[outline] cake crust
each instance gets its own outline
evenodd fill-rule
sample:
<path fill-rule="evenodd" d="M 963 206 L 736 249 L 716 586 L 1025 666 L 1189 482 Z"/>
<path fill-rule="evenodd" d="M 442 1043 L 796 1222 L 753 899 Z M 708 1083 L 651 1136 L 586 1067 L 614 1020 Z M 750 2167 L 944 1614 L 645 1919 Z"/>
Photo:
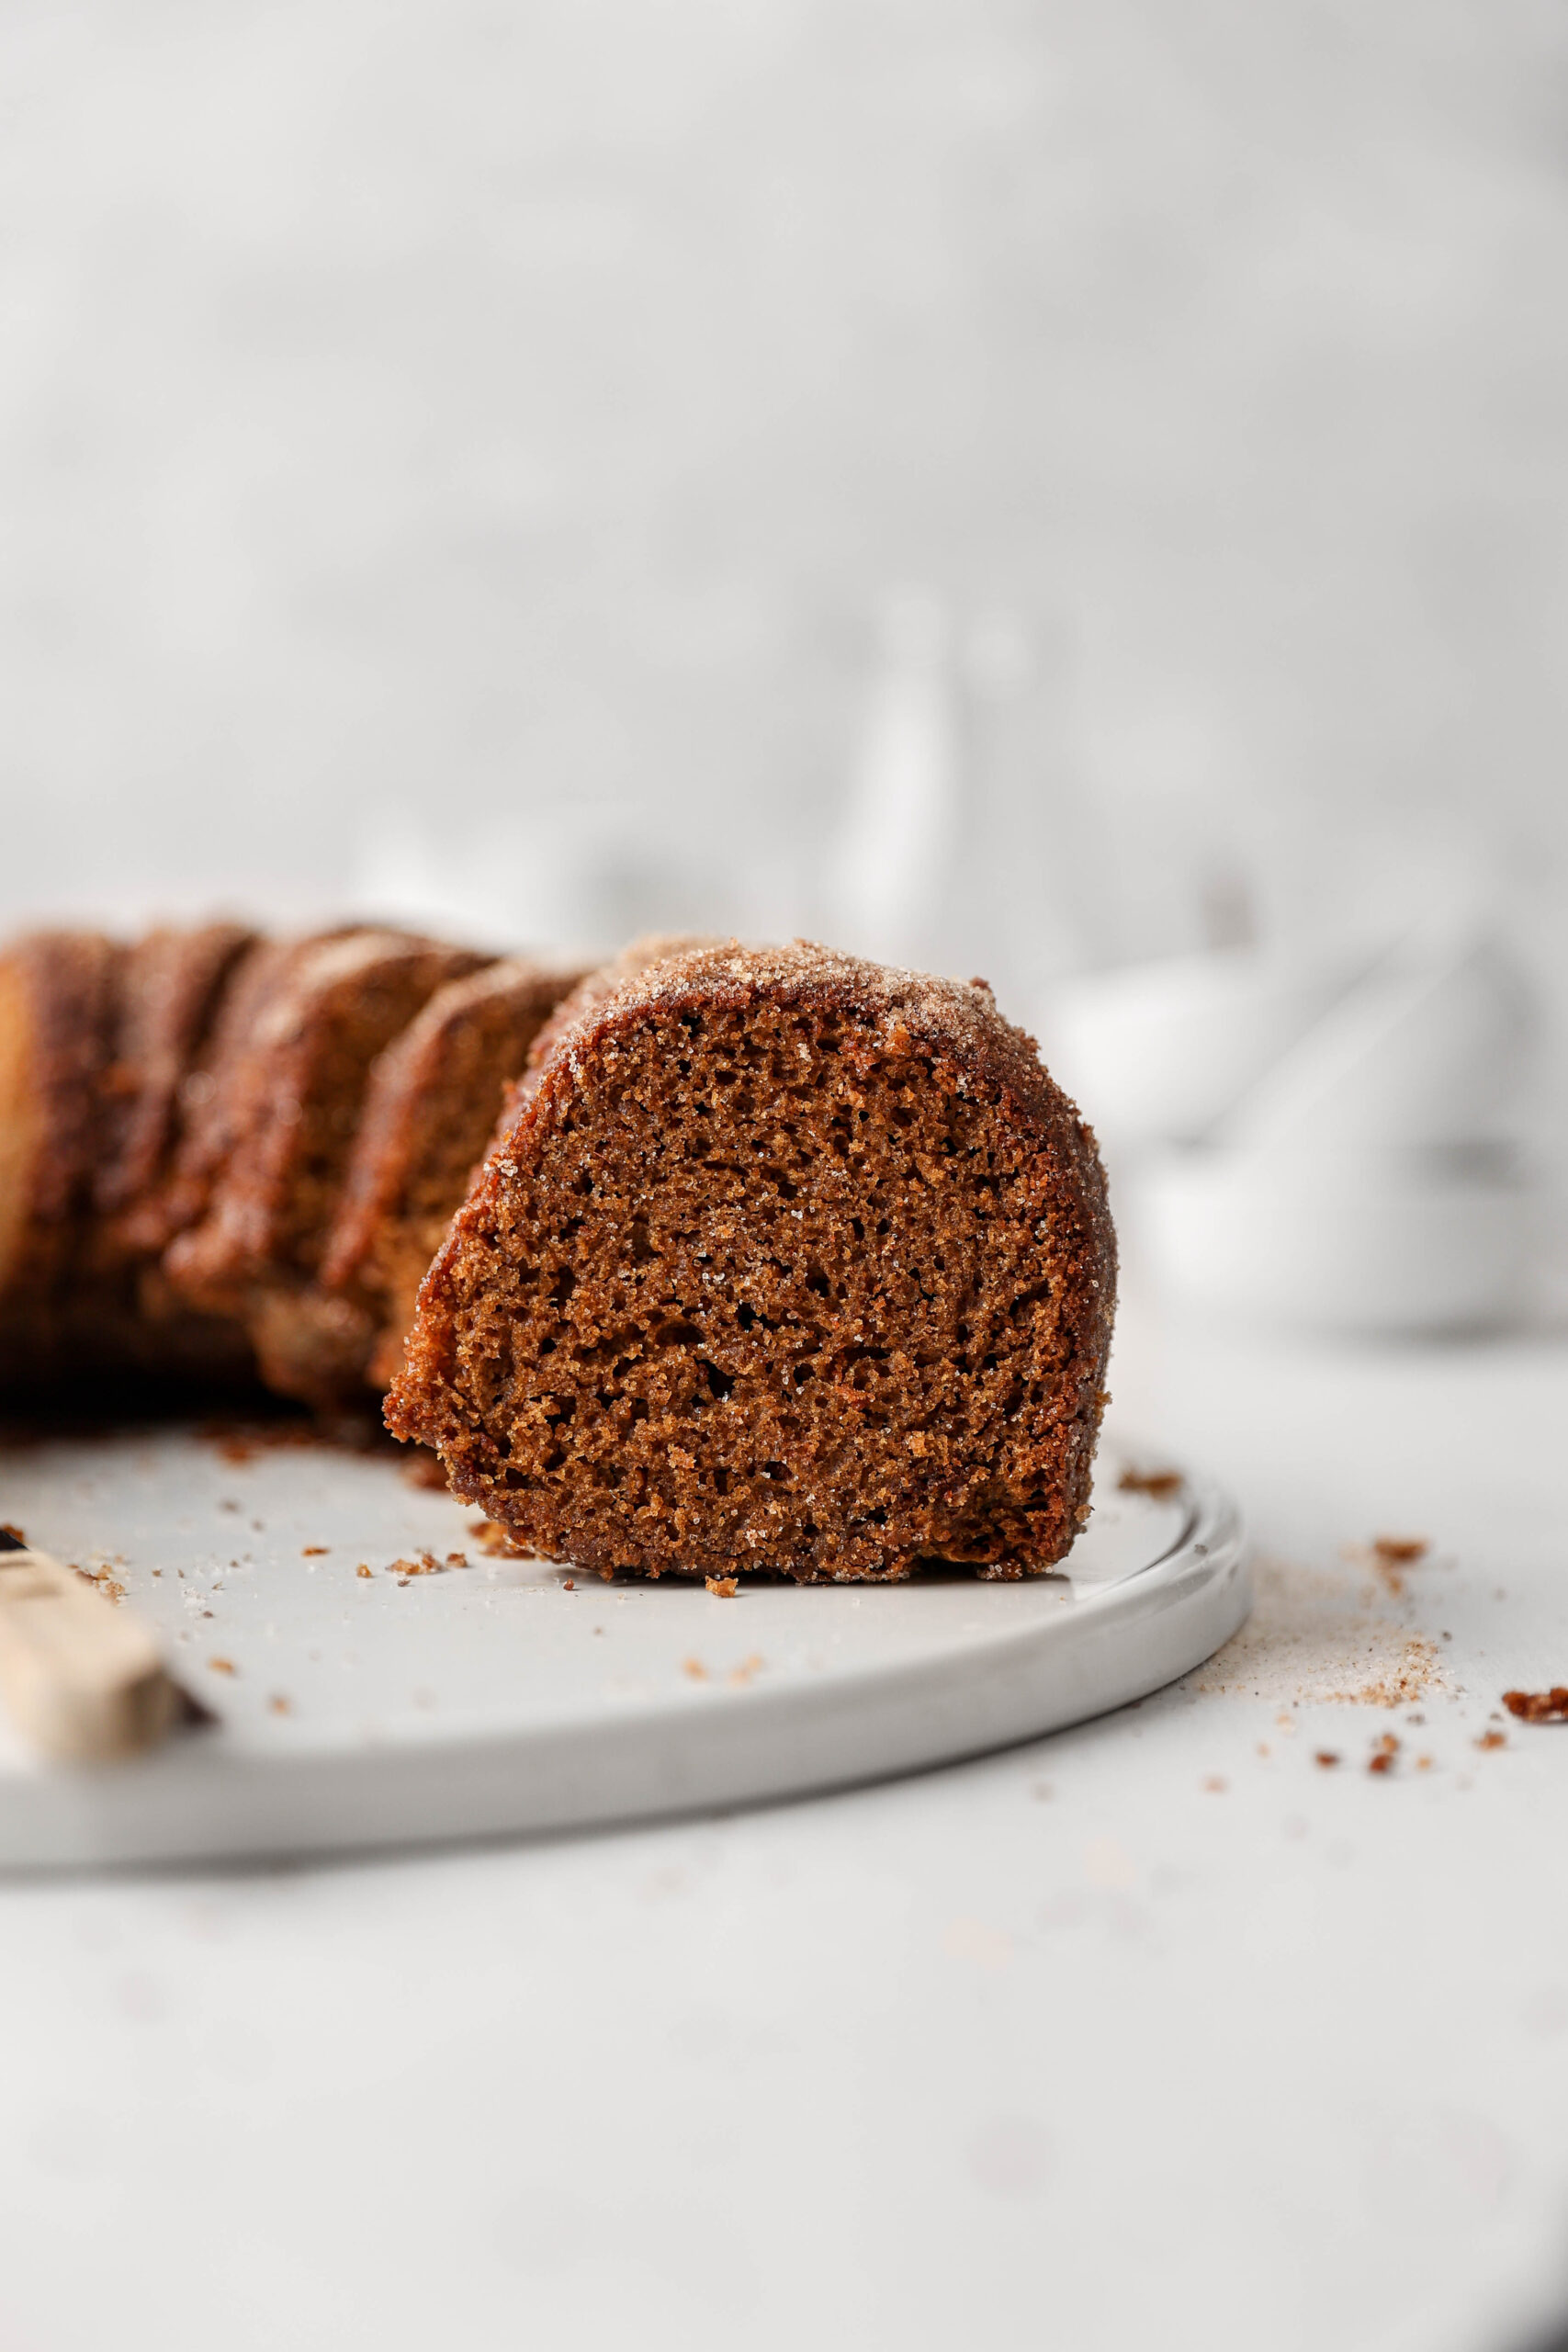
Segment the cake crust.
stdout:
<path fill-rule="evenodd" d="M 900 1578 L 923 1558 L 969 1563 L 987 1577 L 1043 1573 L 1064 1556 L 1086 1514 L 1114 1301 L 1115 1244 L 1094 1138 L 984 988 L 879 968 L 806 943 L 759 950 L 731 943 L 662 958 L 604 991 L 589 985 L 517 1091 L 510 1117 L 428 1273 L 386 1419 L 396 1434 L 436 1448 L 454 1487 L 541 1555 L 652 1576 L 771 1573 L 809 1581 Z"/>

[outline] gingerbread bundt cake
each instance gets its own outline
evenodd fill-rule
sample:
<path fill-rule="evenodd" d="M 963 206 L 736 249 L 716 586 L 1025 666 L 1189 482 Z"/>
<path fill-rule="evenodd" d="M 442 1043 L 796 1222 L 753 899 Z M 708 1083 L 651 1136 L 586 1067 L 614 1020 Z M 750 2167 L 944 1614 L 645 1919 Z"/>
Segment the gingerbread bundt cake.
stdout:
<path fill-rule="evenodd" d="M 161 1221 L 148 1215 L 169 1183 L 181 1129 L 182 1106 L 234 969 L 257 945 L 255 934 L 239 924 L 220 922 L 189 931 L 158 928 L 130 946 L 120 962 L 92 1189 L 99 1251 L 106 1259 L 141 1256 L 163 1240 Z"/>
<path fill-rule="evenodd" d="M 421 1282 L 495 1129 L 507 1083 L 520 1077 L 537 1035 L 558 1003 L 585 977 L 581 967 L 557 969 L 523 958 L 510 958 L 443 986 L 379 1057 L 372 1071 L 339 1209 L 321 1258 L 320 1287 L 363 1309 L 367 1323 L 363 1380 L 383 1390 L 399 1365 Z"/>
<path fill-rule="evenodd" d="M 985 989 L 894 972 L 801 944 L 784 949 L 700 948 L 655 964 L 603 994 L 590 987 L 530 1075 L 426 1278 L 386 1419 L 397 1435 L 435 1447 L 456 1488 L 533 1551 L 602 1570 L 712 1576 L 755 1569 L 810 1581 L 900 1578 L 922 1557 L 968 1563 L 992 1577 L 1044 1572 L 1064 1556 L 1086 1514 L 1114 1299 L 1115 1242 L 1094 1139 Z"/>
<path fill-rule="evenodd" d="M 0 955 L 0 1377 L 24 1384 L 48 1374 L 65 1345 L 71 1295 L 78 1281 L 89 1216 L 105 1080 L 112 1051 L 122 949 L 94 932 L 54 931 L 25 935 Z"/>
<path fill-rule="evenodd" d="M 310 1396 L 350 1378 L 365 1350 L 365 1317 L 346 1303 L 321 1298 L 314 1281 L 339 1202 L 372 1064 L 439 988 L 491 959 L 427 939 L 384 930 L 357 930 L 273 952 L 243 986 L 212 1079 L 213 1096 L 181 1173 L 201 1213 L 169 1245 L 163 1266 L 175 1293 L 191 1306 L 236 1317 L 251 1334 L 264 1379 L 285 1394 Z"/>

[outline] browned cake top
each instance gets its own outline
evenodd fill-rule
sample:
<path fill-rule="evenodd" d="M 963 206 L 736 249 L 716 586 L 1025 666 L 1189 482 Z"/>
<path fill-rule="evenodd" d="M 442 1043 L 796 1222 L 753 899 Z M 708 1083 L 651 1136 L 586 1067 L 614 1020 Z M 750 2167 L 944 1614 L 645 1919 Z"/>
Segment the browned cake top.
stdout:
<path fill-rule="evenodd" d="M 589 988 L 518 1094 L 512 1116 L 427 1277 L 388 1423 L 439 1449 L 456 1487 L 547 1555 L 655 1574 L 765 1570 L 809 1579 L 900 1577 L 922 1555 L 971 1562 L 989 1575 L 1037 1572 L 1063 1555 L 1086 1509 L 1114 1295 L 1114 1243 L 1094 1140 L 985 988 L 884 969 L 807 944 L 756 950 L 734 944 L 684 950 L 604 989 Z"/>
<path fill-rule="evenodd" d="M 639 936 L 612 958 L 581 973 L 570 989 L 563 996 L 537 1034 L 527 1057 L 527 1072 L 536 1070 L 551 1055 L 559 1040 L 626 985 L 655 965 L 681 955 L 723 944 L 706 935 L 649 933 Z"/>
<path fill-rule="evenodd" d="M 558 1055 L 569 1066 L 586 1043 L 635 1022 L 644 1008 L 673 1007 L 696 999 L 739 1007 L 776 998 L 867 1025 L 897 1052 L 914 1042 L 983 1070 L 1039 1117 L 1055 1125 L 1065 1106 L 1077 1124 L 1077 1115 L 1041 1063 L 1035 1040 L 999 1015 L 988 985 L 886 967 L 802 939 L 782 945 L 747 945 L 738 941 L 672 942 L 653 938 L 627 950 L 626 958 L 594 972 L 560 1008 L 560 1020 L 534 1058 L 536 1074 Z"/>

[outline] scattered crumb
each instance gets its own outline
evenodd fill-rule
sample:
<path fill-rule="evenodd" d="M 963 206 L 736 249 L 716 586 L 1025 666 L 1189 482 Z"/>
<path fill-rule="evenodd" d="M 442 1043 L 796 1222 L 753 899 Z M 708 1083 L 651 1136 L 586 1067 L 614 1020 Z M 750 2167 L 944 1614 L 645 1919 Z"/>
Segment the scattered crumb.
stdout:
<path fill-rule="evenodd" d="M 1473 1744 L 1479 1750 L 1491 1751 L 1504 1747 L 1507 1743 L 1507 1735 L 1501 1730 L 1490 1729 L 1479 1736 Z"/>
<path fill-rule="evenodd" d="M 534 1555 L 514 1544 L 506 1529 L 487 1519 L 481 1518 L 468 1523 L 467 1532 L 477 1541 L 481 1550 L 491 1555 L 515 1558 L 526 1558 Z"/>
<path fill-rule="evenodd" d="M 733 1687 L 744 1687 L 750 1683 L 763 1666 L 763 1660 L 760 1655 L 753 1653 L 729 1672 L 727 1681 Z"/>
<path fill-rule="evenodd" d="M 445 1557 L 444 1566 L 448 1568 L 466 1568 L 468 1565 L 468 1555 L 458 1552 L 449 1552 Z"/>
<path fill-rule="evenodd" d="M 275 1694 L 269 1698 L 268 1703 L 269 1711 L 277 1715 L 288 1715 L 293 1712 L 292 1702 L 284 1694 Z"/>
<path fill-rule="evenodd" d="M 561 1589 L 569 1593 L 576 1590 L 575 1580 L 569 1577 L 564 1581 Z"/>
<path fill-rule="evenodd" d="M 709 1577 L 705 1578 L 705 1588 L 709 1594 L 720 1599 L 730 1599 L 735 1597 L 738 1589 L 738 1579 L 734 1575 L 724 1577 Z"/>
<path fill-rule="evenodd" d="M 326 1556 L 329 1553 L 331 1548 L 323 1545 L 315 1544 L 302 1547 L 301 1557 L 307 1557 Z"/>
<path fill-rule="evenodd" d="M 689 1657 L 682 1661 L 682 1670 L 693 1680 L 705 1681 L 709 1679 L 708 1670 L 701 1661 L 694 1657 Z"/>
<path fill-rule="evenodd" d="M 237 1514 L 241 1508 L 239 1502 L 231 1499 L 221 1499 L 218 1507 L 222 1510 Z"/>
<path fill-rule="evenodd" d="M 1211 1775 L 1204 1779 L 1201 1785 L 1206 1792 L 1221 1793 L 1226 1792 L 1228 1784 L 1224 1776 Z"/>
<path fill-rule="evenodd" d="M 1375 1774 L 1386 1774 L 1393 1771 L 1401 1743 L 1393 1733 L 1383 1735 L 1375 1745 L 1368 1765 L 1369 1772 Z"/>
<path fill-rule="evenodd" d="M 1381 1577 L 1391 1593 L 1402 1599 L 1405 1589 L 1405 1570 L 1426 1556 L 1432 1547 L 1426 1538 L 1379 1535 L 1366 1547 L 1347 1547 L 1347 1556 L 1352 1560 L 1364 1559 Z"/>
<path fill-rule="evenodd" d="M 125 1598 L 126 1589 L 123 1583 L 110 1575 L 107 1569 L 89 1570 L 73 1565 L 74 1573 L 94 1588 L 113 1605 L 118 1605 Z"/>
<path fill-rule="evenodd" d="M 232 1678 L 236 1675 L 237 1670 L 232 1661 L 224 1657 L 214 1657 L 208 1661 L 210 1671 Z"/>
<path fill-rule="evenodd" d="M 372 1577 L 373 1571 L 368 1564 L 363 1562 L 357 1565 L 355 1572 L 357 1577 L 367 1578 Z"/>
<path fill-rule="evenodd" d="M 1259 1758 L 1267 1759 L 1270 1755 L 1270 1750 L 1268 1743 L 1258 1743 L 1257 1747 L 1257 1752 Z"/>
<path fill-rule="evenodd" d="M 1424 1753 L 1416 1758 L 1417 1770 L 1424 1771 L 1432 1769 L 1434 1760 L 1430 1754 Z"/>
<path fill-rule="evenodd" d="M 446 1472 L 438 1456 L 422 1446 L 400 1465 L 400 1475 L 409 1486 L 423 1490 L 447 1492 L 448 1485 Z"/>
<path fill-rule="evenodd" d="M 1142 1470 L 1130 1466 L 1123 1470 L 1118 1481 L 1119 1490 L 1144 1494 L 1156 1499 L 1167 1499 L 1179 1492 L 1185 1483 L 1182 1474 L 1173 1469 L 1156 1470 Z"/>
<path fill-rule="evenodd" d="M 1315 1753 L 1314 1761 L 1322 1769 L 1329 1770 L 1337 1768 L 1342 1759 L 1337 1751 L 1320 1750 Z"/>
<path fill-rule="evenodd" d="M 1535 1722 L 1568 1721 L 1568 1686 L 1558 1685 L 1544 1691 L 1530 1692 L 1516 1690 L 1504 1692 L 1503 1702 L 1512 1714 L 1520 1720 Z"/>
<path fill-rule="evenodd" d="M 401 1557 L 390 1563 L 387 1572 L 405 1578 L 444 1573 L 444 1566 L 430 1551 L 424 1550 L 412 1558 Z"/>

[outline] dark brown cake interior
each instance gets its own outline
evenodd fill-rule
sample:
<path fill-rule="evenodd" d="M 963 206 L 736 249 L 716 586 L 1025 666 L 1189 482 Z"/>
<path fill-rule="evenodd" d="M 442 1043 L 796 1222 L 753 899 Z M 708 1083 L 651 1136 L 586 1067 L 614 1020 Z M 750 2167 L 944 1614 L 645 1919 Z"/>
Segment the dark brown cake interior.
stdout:
<path fill-rule="evenodd" d="M 1068 1549 L 1086 1501 L 1110 1317 L 1114 1261 L 1097 1159 L 1075 1114 L 980 991 L 956 991 L 932 1033 L 866 995 L 868 968 L 829 958 L 792 967 L 786 950 L 762 976 L 729 979 L 713 957 L 618 1012 L 589 1012 L 544 1065 L 432 1270 L 387 1418 L 397 1433 L 438 1446 L 457 1488 L 540 1553 L 596 1567 L 703 1575 L 764 1569 L 805 1579 L 899 1577 L 923 1555 L 973 1563 L 1003 1576 L 1046 1568 Z"/>

